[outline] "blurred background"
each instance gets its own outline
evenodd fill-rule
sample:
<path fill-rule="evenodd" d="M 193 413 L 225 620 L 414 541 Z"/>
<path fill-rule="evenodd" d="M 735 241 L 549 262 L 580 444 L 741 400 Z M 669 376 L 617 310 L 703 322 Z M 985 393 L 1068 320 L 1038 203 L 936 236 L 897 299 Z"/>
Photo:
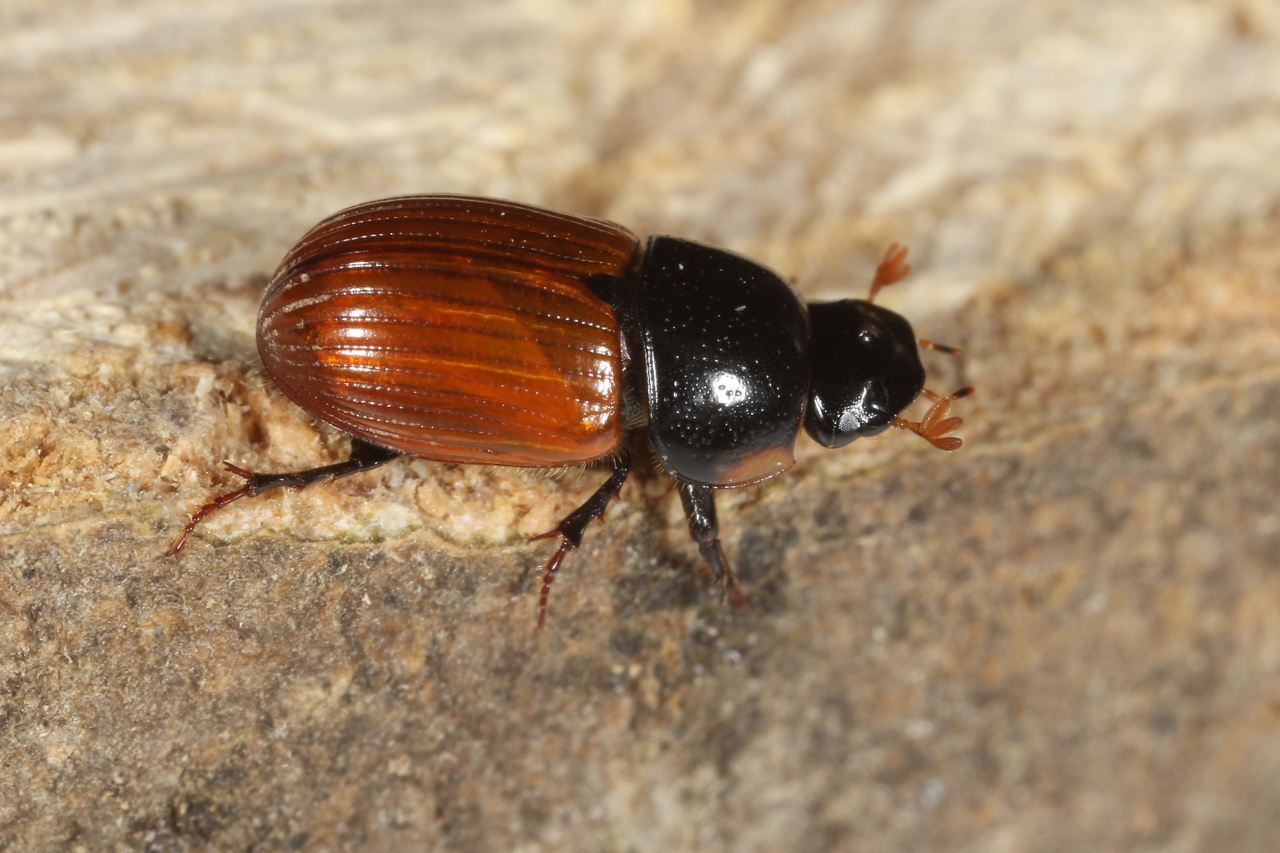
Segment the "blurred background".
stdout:
<path fill-rule="evenodd" d="M 0 686 L 0 849 L 884 850 L 1271 850 L 1280 827 L 1280 280 L 1280 10 L 1272 0 L 949 0 L 352 2 L 283 0 L 8 0 L 0 11 Z M 750 611 L 728 611 L 703 572 L 668 483 L 642 470 L 559 576 L 547 631 L 534 635 L 538 569 L 549 548 L 525 542 L 581 501 L 601 475 L 556 478 L 403 459 L 372 475 L 237 505 L 202 529 L 180 561 L 161 557 L 191 510 L 233 483 L 222 460 L 270 471 L 340 459 L 346 440 L 291 407 L 261 374 L 252 333 L 263 286 L 281 255 L 317 220 L 351 203 L 415 191 L 508 197 L 725 246 L 777 269 L 811 299 L 862 296 L 885 244 L 908 243 L 917 272 L 880 300 L 909 317 L 920 335 L 964 348 L 962 359 L 928 355 L 931 388 L 978 387 L 959 408 L 966 448 L 947 456 L 902 433 L 826 453 L 802 439 L 792 474 L 719 497 L 725 546 L 754 596 Z"/>

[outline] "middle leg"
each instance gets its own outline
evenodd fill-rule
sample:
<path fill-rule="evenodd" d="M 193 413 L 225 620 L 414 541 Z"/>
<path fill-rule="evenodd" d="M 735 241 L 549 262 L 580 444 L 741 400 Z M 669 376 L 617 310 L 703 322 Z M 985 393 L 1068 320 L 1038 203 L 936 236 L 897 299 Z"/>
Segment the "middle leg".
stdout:
<path fill-rule="evenodd" d="M 592 521 L 602 517 L 612 499 L 617 497 L 629 473 L 630 461 L 629 453 L 623 448 L 614 464 L 611 476 L 594 494 L 550 531 L 533 537 L 531 541 L 558 536 L 562 538 L 561 545 L 549 561 L 544 575 L 540 598 L 537 628 L 541 629 L 545 623 L 549 593 L 557 571 L 566 555 L 579 547 L 586 528 Z"/>

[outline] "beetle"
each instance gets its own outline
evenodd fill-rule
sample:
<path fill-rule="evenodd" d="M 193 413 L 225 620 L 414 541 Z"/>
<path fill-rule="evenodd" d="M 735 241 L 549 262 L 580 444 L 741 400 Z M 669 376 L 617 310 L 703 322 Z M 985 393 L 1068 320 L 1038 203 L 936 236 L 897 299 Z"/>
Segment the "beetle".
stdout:
<path fill-rule="evenodd" d="M 908 275 L 907 250 L 894 243 L 880 260 L 868 298 L 805 303 L 777 273 L 734 252 L 671 236 L 653 236 L 643 245 L 631 231 L 613 223 L 504 200 L 453 195 L 417 195 L 367 202 L 339 212 L 313 227 L 285 257 L 267 287 L 257 322 L 257 346 L 266 371 L 285 395 L 313 416 L 351 435 L 352 449 L 346 461 L 299 472 L 260 474 L 226 463 L 246 483 L 197 510 L 168 553 L 177 555 L 202 519 L 234 501 L 280 487 L 298 487 L 375 468 L 402 454 L 445 462 L 526 467 L 608 466 L 609 478 L 584 503 L 538 539 L 560 537 L 559 547 L 545 565 L 537 623 L 544 625 L 550 587 L 565 557 L 580 546 L 585 529 L 618 496 L 631 468 L 623 433 L 643 428 L 661 468 L 674 479 L 700 555 L 735 602 L 746 603 L 719 539 L 714 490 L 758 484 L 789 469 L 800 429 L 830 449 L 897 427 L 916 433 L 944 451 L 960 448 L 950 404 L 973 391 L 969 386 L 943 397 L 926 390 L 919 348 L 959 351 L 917 339 L 905 318 L 874 303 L 877 292 Z M 933 405 L 919 422 L 900 414 L 923 392 Z"/>

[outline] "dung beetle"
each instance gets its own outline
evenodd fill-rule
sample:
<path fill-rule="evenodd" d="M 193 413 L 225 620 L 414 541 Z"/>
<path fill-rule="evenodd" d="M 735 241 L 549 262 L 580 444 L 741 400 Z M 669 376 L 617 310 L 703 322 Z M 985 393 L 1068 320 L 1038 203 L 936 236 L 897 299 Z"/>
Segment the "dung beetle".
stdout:
<path fill-rule="evenodd" d="M 265 369 L 283 393 L 307 412 L 352 436 L 351 457 L 340 463 L 294 473 L 259 474 L 227 464 L 246 484 L 197 510 L 169 552 L 177 555 L 198 523 L 228 503 L 281 486 L 298 487 L 371 469 L 402 454 L 446 462 L 528 467 L 607 465 L 611 475 L 588 500 L 543 536 L 562 540 L 544 572 L 537 625 L 543 626 L 551 583 L 566 554 L 579 547 L 584 530 L 620 492 L 631 466 L 623 431 L 643 428 L 662 468 L 676 481 L 693 539 L 734 602 L 746 602 L 719 541 L 713 490 L 755 484 L 790 469 L 800 428 L 829 449 L 896 427 L 912 431 L 944 451 L 960 448 L 949 406 L 972 388 L 940 396 L 926 390 L 918 346 L 955 350 L 916 339 L 906 319 L 873 303 L 878 290 L 907 276 L 906 249 L 894 244 L 879 263 L 868 299 L 806 304 L 774 271 L 731 252 L 671 236 L 638 237 L 617 224 L 508 201 L 452 195 L 417 195 L 370 202 L 344 210 L 313 227 L 285 257 L 266 290 L 257 325 L 257 345 Z M 899 416 L 923 391 L 934 404 L 918 423 Z"/>

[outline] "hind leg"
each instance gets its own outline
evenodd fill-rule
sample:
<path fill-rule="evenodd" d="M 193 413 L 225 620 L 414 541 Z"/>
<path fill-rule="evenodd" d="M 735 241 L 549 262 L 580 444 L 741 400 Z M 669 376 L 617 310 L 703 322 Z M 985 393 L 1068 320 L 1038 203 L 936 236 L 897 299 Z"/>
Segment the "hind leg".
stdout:
<path fill-rule="evenodd" d="M 246 480 L 245 484 L 238 489 L 218 497 L 195 512 L 178 539 L 166 554 L 174 557 L 181 552 L 194 528 L 211 514 L 242 498 L 256 496 L 266 491 L 281 487 L 301 488 L 317 482 L 344 477 L 380 466 L 398 456 L 396 452 L 353 438 L 350 457 L 343 462 L 298 472 L 274 474 L 258 474 L 225 462 L 226 468 Z"/>

